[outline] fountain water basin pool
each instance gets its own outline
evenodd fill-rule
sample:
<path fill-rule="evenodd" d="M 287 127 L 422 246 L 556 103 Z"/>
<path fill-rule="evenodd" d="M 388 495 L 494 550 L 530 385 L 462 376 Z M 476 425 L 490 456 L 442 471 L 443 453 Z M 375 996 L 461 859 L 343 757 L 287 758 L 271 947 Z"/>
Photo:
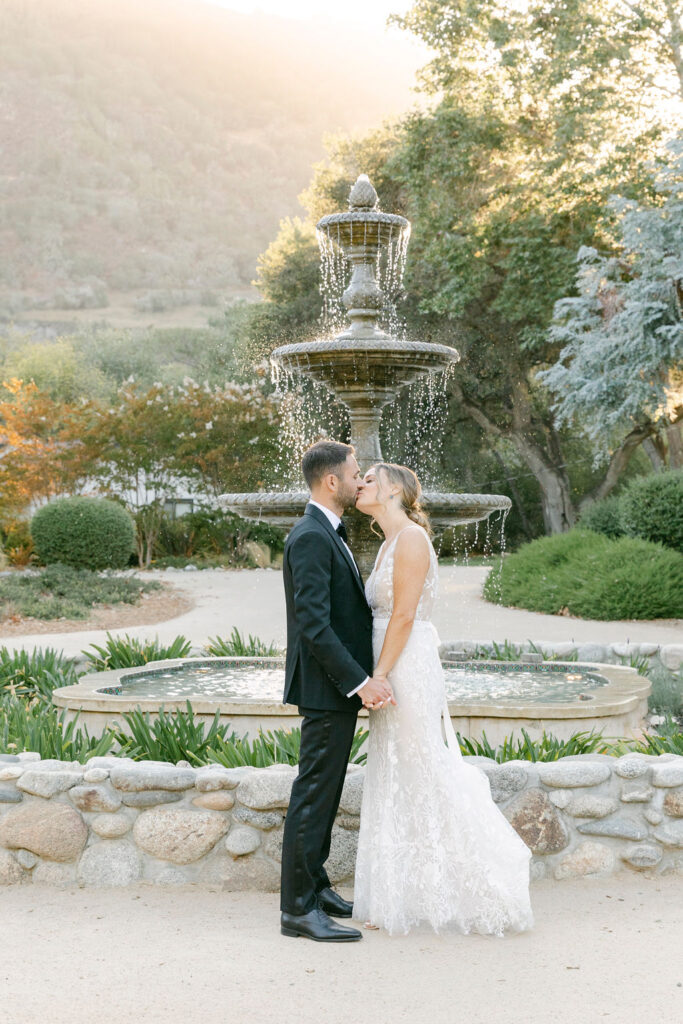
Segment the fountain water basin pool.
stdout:
<path fill-rule="evenodd" d="M 475 662 L 454 664 L 443 661 L 449 709 L 454 728 L 465 737 L 480 738 L 483 732 L 494 745 L 512 732 L 524 727 L 533 738 L 547 731 L 564 740 L 577 731 L 595 729 L 607 736 L 626 736 L 639 728 L 646 713 L 650 683 L 633 669 L 611 665 L 552 662 L 538 665 L 501 662 Z M 205 658 L 155 662 L 140 668 L 94 673 L 83 676 L 77 685 L 54 690 L 53 703 L 66 711 L 67 721 L 79 712 L 79 720 L 94 735 L 99 735 L 108 724 L 126 728 L 122 715 L 138 707 L 154 718 L 162 705 L 165 710 L 184 709 L 189 699 L 196 717 L 209 722 L 218 710 L 221 721 L 229 722 L 238 735 L 255 737 L 260 729 L 293 728 L 301 723 L 296 707 L 281 704 L 284 676 L 283 658 Z M 368 714 L 361 710 L 361 720 Z"/>
<path fill-rule="evenodd" d="M 279 663 L 264 662 L 263 666 L 236 664 L 222 660 L 218 663 L 197 662 L 197 664 L 127 673 L 116 685 L 99 688 L 97 692 L 127 698 L 147 698 L 159 701 L 195 699 L 201 697 L 219 701 L 234 700 L 277 702 L 284 688 L 284 667 Z M 535 668 L 519 665 L 509 667 L 475 663 L 467 666 L 444 666 L 448 701 L 462 702 L 474 699 L 507 703 L 518 702 L 520 698 L 536 701 L 558 703 L 575 698 L 594 699 L 589 691 L 609 684 L 604 676 L 588 671 L 568 671 L 563 667 L 552 665 Z"/>

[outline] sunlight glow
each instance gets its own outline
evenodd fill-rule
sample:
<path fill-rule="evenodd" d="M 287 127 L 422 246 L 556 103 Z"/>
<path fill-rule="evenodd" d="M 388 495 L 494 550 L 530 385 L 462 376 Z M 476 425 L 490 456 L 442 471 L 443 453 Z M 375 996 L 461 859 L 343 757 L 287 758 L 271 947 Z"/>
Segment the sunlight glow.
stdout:
<path fill-rule="evenodd" d="M 404 15 L 412 5 L 412 0 L 346 0 L 342 3 L 321 4 L 319 0 L 202 0 L 237 12 L 248 14 L 260 14 L 298 20 L 313 20 L 321 22 L 341 22 L 352 28 L 355 23 L 358 27 L 383 28 L 390 14 Z"/>

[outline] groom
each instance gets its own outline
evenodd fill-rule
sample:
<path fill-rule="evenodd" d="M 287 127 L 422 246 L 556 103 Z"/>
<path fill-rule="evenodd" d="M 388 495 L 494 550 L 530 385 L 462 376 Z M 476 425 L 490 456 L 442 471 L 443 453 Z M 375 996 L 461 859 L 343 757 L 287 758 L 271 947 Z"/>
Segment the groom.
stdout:
<path fill-rule="evenodd" d="M 284 702 L 298 705 L 302 720 L 299 772 L 293 786 L 284 829 L 281 886 L 281 933 L 290 936 L 304 936 L 317 941 L 357 941 L 363 937 L 360 931 L 337 923 L 332 917 L 351 918 L 353 906 L 332 890 L 324 865 L 330 852 L 331 832 L 341 795 L 360 706 L 377 706 L 393 697 L 389 684 L 372 680 L 372 618 L 357 565 L 348 546 L 341 517 L 345 509 L 355 504 L 361 476 L 352 446 L 325 439 L 313 445 L 304 453 L 301 470 L 312 495 L 304 514 L 291 531 L 285 545 L 283 571 L 287 613 L 287 648 Z"/>

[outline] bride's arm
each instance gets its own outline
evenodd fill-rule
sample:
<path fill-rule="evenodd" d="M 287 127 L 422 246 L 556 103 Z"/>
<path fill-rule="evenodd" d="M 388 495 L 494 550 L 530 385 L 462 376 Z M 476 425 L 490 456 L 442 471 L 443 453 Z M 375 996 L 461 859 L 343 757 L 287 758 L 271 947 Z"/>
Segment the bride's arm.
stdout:
<path fill-rule="evenodd" d="M 409 637 L 430 564 L 429 550 L 424 537 L 418 530 L 406 529 L 397 540 L 394 556 L 393 579 L 393 609 L 378 662 L 373 673 L 373 678 L 386 677 L 397 661 Z"/>

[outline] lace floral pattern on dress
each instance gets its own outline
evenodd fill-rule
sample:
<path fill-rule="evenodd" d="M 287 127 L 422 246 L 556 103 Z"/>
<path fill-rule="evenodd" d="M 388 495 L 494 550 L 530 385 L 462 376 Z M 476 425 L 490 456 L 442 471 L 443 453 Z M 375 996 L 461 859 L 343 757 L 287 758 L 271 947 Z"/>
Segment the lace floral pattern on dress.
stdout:
<path fill-rule="evenodd" d="M 450 926 L 460 931 L 501 935 L 507 930 L 523 931 L 533 924 L 529 895 L 530 851 L 494 803 L 486 774 L 463 761 L 449 718 L 436 631 L 430 620 L 437 592 L 438 562 L 427 534 L 417 525 L 430 547 L 430 565 L 410 637 L 389 676 L 398 705 L 370 712 L 370 727 L 355 881 L 354 915 L 394 933 L 404 933 L 424 922 L 439 930 Z M 393 607 L 393 577 L 395 538 L 381 550 L 365 591 L 373 612 L 373 643 L 375 664 L 378 660 Z"/>

